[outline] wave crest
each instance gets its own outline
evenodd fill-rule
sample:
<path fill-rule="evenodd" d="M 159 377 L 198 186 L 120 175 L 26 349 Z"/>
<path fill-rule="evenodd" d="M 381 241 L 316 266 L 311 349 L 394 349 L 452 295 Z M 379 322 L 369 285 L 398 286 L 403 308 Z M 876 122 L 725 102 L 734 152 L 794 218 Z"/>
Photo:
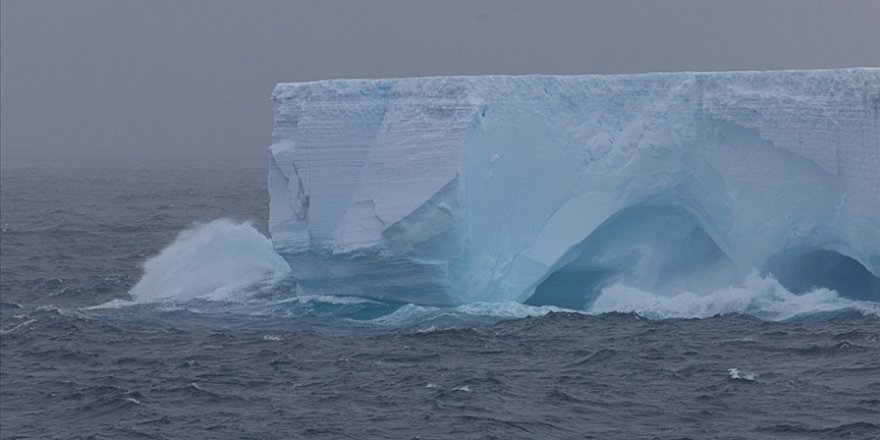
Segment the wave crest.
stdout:
<path fill-rule="evenodd" d="M 289 275 L 290 269 L 285 260 L 274 252 L 272 242 L 247 222 L 238 223 L 228 219 L 218 219 L 208 223 L 198 224 L 190 229 L 182 231 L 172 243 L 155 256 L 145 262 L 143 276 L 129 293 L 137 303 L 152 302 L 169 299 L 182 300 L 206 296 L 215 299 L 225 298 L 235 293 L 261 285 L 271 286 Z"/>
<path fill-rule="evenodd" d="M 833 315 L 851 312 L 864 316 L 880 316 L 880 304 L 846 299 L 833 290 L 818 288 L 804 294 L 797 295 L 784 288 L 775 278 L 752 272 L 738 285 L 719 290 L 707 295 L 699 295 L 687 292 L 671 296 L 662 296 L 621 284 L 615 284 L 605 289 L 588 310 L 592 314 L 615 312 L 633 312 L 645 317 L 655 319 L 680 318 L 702 318 L 726 314 L 746 314 L 767 320 L 784 321 L 823 314 Z"/>

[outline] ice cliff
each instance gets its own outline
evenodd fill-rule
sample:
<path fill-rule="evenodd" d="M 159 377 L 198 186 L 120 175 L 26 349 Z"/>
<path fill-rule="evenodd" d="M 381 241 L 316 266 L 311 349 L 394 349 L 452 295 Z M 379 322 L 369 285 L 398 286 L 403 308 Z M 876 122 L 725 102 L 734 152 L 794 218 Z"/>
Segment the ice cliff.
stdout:
<path fill-rule="evenodd" d="M 657 292 L 706 291 L 735 282 L 754 270 L 773 273 L 785 286 L 798 292 L 822 284 L 861 299 L 880 300 L 880 68 L 847 70 L 619 75 L 438 77 L 379 80 L 334 80 L 278 85 L 273 93 L 275 122 L 269 161 L 270 230 L 275 249 L 287 259 L 303 292 L 350 295 L 426 304 L 513 300 L 582 308 L 607 284 L 617 282 Z"/>

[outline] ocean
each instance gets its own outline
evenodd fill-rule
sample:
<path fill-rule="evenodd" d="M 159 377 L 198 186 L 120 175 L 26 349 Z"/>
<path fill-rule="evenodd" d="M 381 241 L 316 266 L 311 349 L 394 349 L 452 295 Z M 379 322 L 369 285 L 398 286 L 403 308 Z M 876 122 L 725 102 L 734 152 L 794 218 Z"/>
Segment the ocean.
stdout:
<path fill-rule="evenodd" d="M 80 166 L 61 163 L 0 169 L 0 439 L 341 439 L 879 439 L 880 431 L 880 304 L 843 299 L 825 288 L 798 297 L 772 279 L 755 273 L 738 286 L 701 297 L 685 294 L 668 298 L 615 285 L 588 309 L 579 311 L 508 303 L 479 303 L 445 308 L 316 295 L 302 296 L 266 243 L 268 204 L 265 166 L 209 164 L 170 166 Z"/>

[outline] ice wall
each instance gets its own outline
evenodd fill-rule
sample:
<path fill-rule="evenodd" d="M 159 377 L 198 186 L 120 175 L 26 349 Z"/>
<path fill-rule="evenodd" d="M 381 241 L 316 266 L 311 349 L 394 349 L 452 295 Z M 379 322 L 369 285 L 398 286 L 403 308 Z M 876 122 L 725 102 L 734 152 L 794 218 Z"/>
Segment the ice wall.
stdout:
<path fill-rule="evenodd" d="M 654 291 L 698 291 L 728 284 L 754 269 L 784 271 L 796 279 L 817 259 L 805 257 L 822 251 L 862 269 L 867 285 L 853 290 L 855 296 L 880 299 L 880 68 L 814 71 L 643 74 L 639 75 L 442 77 L 380 80 L 337 80 L 278 85 L 274 92 L 275 124 L 269 162 L 270 230 L 275 248 L 288 260 L 302 290 L 312 293 L 354 295 L 428 304 L 512 300 L 577 306 L 589 300 L 590 293 L 615 280 Z"/>

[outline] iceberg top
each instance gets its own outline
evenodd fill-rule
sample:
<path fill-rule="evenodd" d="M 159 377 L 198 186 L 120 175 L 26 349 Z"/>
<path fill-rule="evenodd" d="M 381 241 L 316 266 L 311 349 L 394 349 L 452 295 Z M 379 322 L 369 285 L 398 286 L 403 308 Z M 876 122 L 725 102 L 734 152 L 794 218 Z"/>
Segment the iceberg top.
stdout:
<path fill-rule="evenodd" d="M 880 68 L 836 70 L 641 74 L 632 75 L 436 77 L 368 80 L 332 80 L 279 85 L 274 89 L 275 122 L 269 160 L 270 230 L 275 248 L 287 259 L 302 291 L 326 294 L 354 295 L 427 304 L 512 300 L 568 305 L 589 300 L 590 293 L 613 281 L 656 290 L 698 290 L 730 282 L 754 270 L 804 274 L 817 252 L 856 263 L 871 277 L 880 276 Z M 880 296 L 880 287 L 869 287 L 866 294 Z"/>

